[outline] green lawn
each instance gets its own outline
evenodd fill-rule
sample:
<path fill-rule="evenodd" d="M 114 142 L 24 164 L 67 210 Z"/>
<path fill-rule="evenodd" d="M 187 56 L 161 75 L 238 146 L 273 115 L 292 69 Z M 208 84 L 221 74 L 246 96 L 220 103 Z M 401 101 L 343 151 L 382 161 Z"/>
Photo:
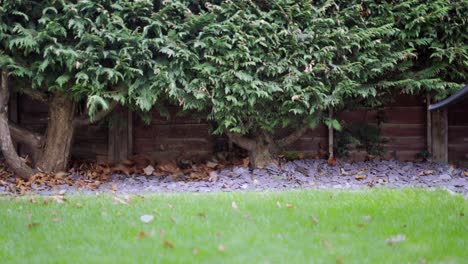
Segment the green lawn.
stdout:
<path fill-rule="evenodd" d="M 111 196 L 80 196 L 66 197 L 66 203 L 60 203 L 50 198 L 44 204 L 45 197 L 0 197 L 0 263 L 191 263 L 195 262 L 214 263 L 422 263 L 466 263 L 468 259 L 468 201 L 461 196 L 442 191 L 432 191 L 406 189 L 402 190 L 269 192 L 261 193 L 175 194 L 136 196 L 115 198 Z M 406 240 L 399 243 L 387 244 L 386 239 L 399 234 L 404 235 Z M 154 215 L 154 220 L 149 223 L 141 222 L 140 217 L 145 214 Z"/>

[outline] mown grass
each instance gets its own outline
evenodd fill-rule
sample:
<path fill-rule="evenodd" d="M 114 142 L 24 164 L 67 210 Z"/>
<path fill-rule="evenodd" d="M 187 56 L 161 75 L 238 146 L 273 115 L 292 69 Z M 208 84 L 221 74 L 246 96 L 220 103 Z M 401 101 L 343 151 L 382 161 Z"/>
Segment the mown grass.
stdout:
<path fill-rule="evenodd" d="M 418 263 L 426 261 L 430 263 L 465 263 L 468 259 L 468 202 L 461 196 L 442 191 L 405 189 L 399 190 L 338 191 L 311 191 L 244 193 L 196 194 L 171 194 L 131 196 L 128 206 L 107 195 L 66 197 L 67 201 L 61 204 L 50 198 L 38 197 L 0 197 L 0 263 L 236 263 Z M 397 234 L 406 235 L 406 241 L 393 244 L 386 243 L 386 239 Z M 142 222 L 139 217 L 145 214 L 155 215 L 155 219 L 147 224 Z"/>

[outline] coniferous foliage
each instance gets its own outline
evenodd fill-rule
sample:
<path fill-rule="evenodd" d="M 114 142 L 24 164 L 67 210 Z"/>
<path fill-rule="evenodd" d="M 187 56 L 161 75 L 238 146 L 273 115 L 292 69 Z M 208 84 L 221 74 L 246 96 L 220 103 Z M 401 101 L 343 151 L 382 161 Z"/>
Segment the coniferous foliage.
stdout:
<path fill-rule="evenodd" d="M 47 171 L 61 170 L 66 167 L 75 128 L 103 118 L 119 103 L 143 112 L 163 106 L 162 99 L 171 101 L 186 110 L 204 113 L 215 124 L 214 133 L 225 133 L 238 145 L 250 151 L 252 166 L 264 166 L 273 159 L 275 150 L 299 138 L 310 127 L 322 122 L 335 129 L 340 129 L 340 123 L 327 115 L 330 109 L 337 111 L 358 105 L 378 105 L 397 93 L 419 94 L 428 92 L 435 97 L 443 97 L 459 88 L 466 79 L 468 66 L 466 4 L 463 0 L 446 1 L 398 0 L 378 1 L 362 0 L 294 1 L 236 0 L 198 1 L 178 0 L 150 1 L 74 1 L 52 0 L 40 1 L 0 0 L 0 67 L 7 81 L 1 91 L 15 90 L 49 104 L 49 123 L 46 135 L 36 135 L 10 125 L 11 134 L 38 148 L 37 167 Z M 86 114 L 79 112 L 77 105 L 86 101 Z"/>

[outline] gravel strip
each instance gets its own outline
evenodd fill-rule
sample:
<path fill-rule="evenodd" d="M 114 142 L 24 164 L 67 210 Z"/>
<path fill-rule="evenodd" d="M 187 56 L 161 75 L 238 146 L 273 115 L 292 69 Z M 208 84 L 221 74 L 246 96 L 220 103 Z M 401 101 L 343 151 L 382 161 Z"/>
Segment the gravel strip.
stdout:
<path fill-rule="evenodd" d="M 80 190 L 67 185 L 57 186 L 53 189 L 49 188 L 34 191 L 35 194 L 44 195 L 52 195 L 63 189 L 68 194 L 74 193 L 93 194 L 97 192 L 115 192 L 121 194 L 195 192 L 199 193 L 241 191 L 277 191 L 295 189 L 350 189 L 415 187 L 426 188 L 440 188 L 463 194 L 468 200 L 468 178 L 463 168 L 454 168 L 448 165 L 442 165 L 428 162 L 422 163 L 391 161 L 374 161 L 350 163 L 339 162 L 334 166 L 330 166 L 323 160 L 297 160 L 282 164 L 281 168 L 273 165 L 265 169 L 250 170 L 243 167 L 234 167 L 212 172 L 210 176 L 210 181 L 186 182 L 169 175 L 165 176 L 140 176 L 128 177 L 121 175 L 112 175 L 110 181 L 103 184 L 96 190 Z M 0 194 L 8 194 L 0 186 Z"/>

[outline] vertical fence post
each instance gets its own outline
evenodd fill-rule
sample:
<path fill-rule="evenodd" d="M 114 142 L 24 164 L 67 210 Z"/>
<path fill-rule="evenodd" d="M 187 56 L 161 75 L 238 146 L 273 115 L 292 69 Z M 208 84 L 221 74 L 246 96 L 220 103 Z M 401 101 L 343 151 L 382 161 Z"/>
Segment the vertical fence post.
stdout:
<path fill-rule="evenodd" d="M 115 119 L 109 122 L 108 135 L 108 158 L 110 162 L 116 162 L 124 160 L 128 158 L 132 154 L 133 140 L 133 120 L 132 115 L 127 108 L 121 107 L 123 106 L 118 106 L 114 111 L 113 115 L 115 116 Z"/>
<path fill-rule="evenodd" d="M 433 161 L 440 163 L 447 163 L 448 161 L 448 111 L 446 107 L 438 110 L 432 111 L 432 121 L 431 119 L 432 125 L 432 151 Z"/>

